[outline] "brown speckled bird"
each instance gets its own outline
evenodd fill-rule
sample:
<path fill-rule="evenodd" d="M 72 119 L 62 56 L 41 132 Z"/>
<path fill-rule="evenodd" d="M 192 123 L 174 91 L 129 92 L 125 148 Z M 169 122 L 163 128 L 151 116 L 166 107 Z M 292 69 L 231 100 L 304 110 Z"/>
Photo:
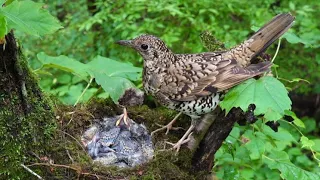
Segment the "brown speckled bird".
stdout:
<path fill-rule="evenodd" d="M 252 59 L 268 47 L 291 27 L 295 18 L 287 12 L 276 16 L 247 40 L 235 47 L 227 51 L 211 52 L 206 52 L 194 54 L 174 54 L 165 44 L 162 40 L 152 35 L 142 35 L 132 40 L 122 40 L 117 42 L 118 44 L 128 46 L 136 50 L 144 58 L 143 75 L 143 86 L 147 94 L 154 96 L 162 105 L 188 115 L 194 120 L 199 118 L 203 114 L 213 111 L 219 103 L 220 93 L 248 79 L 268 71 L 273 63 L 269 62 L 261 62 L 257 64 L 251 64 Z M 181 145 L 187 142 L 189 136 L 192 132 L 195 125 L 192 122 L 190 127 L 184 135 L 176 144 L 172 144 L 174 148 L 178 151 Z M 168 132 L 176 118 L 161 129 L 167 129 Z"/>

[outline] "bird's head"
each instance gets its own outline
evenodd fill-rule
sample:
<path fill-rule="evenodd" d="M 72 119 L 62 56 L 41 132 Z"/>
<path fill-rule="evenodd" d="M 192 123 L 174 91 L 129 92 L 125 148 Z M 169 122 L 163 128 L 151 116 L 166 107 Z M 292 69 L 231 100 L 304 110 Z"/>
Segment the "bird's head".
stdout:
<path fill-rule="evenodd" d="M 171 53 L 171 52 L 167 47 L 164 42 L 155 36 L 151 35 L 141 35 L 136 38 L 131 40 L 121 40 L 116 43 L 118 44 L 130 47 L 134 49 L 139 52 L 139 53 L 148 64 L 148 61 L 157 61 L 161 59 L 167 55 L 165 54 Z"/>

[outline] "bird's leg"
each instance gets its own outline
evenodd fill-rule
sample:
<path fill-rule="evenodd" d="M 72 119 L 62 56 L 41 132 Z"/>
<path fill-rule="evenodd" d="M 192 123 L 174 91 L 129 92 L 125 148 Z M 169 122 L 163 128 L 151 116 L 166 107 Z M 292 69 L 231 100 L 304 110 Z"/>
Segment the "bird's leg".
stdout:
<path fill-rule="evenodd" d="M 166 143 L 171 145 L 173 146 L 172 149 L 176 149 L 176 152 L 180 152 L 179 151 L 181 147 L 181 145 L 182 145 L 190 141 L 190 137 L 192 134 L 193 128 L 194 130 L 195 125 L 191 124 L 189 128 L 180 140 L 176 143 L 175 144 L 170 142 L 166 142 Z"/>
<path fill-rule="evenodd" d="M 125 107 L 123 109 L 123 114 L 120 115 L 120 117 L 116 122 L 116 126 L 119 126 L 119 124 L 120 126 L 122 119 L 124 123 L 128 128 L 130 125 L 130 124 L 127 119 L 128 119 L 127 111 Z"/>
<path fill-rule="evenodd" d="M 153 136 L 156 132 L 161 131 L 165 129 L 166 129 L 166 133 L 165 134 L 167 135 L 171 129 L 174 130 L 184 129 L 181 127 L 173 127 L 173 124 L 176 122 L 177 118 L 182 114 L 181 112 L 177 114 L 172 121 L 171 121 L 166 125 L 165 126 L 157 124 L 157 125 L 161 127 L 162 128 L 156 129 L 157 130 L 151 132 L 151 136 Z"/>

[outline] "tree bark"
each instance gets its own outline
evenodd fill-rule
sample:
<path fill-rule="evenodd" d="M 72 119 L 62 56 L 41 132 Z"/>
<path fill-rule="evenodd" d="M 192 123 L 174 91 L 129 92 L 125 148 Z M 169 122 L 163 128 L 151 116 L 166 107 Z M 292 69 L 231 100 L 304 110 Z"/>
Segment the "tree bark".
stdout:
<path fill-rule="evenodd" d="M 224 111 L 219 108 L 213 113 L 217 114 L 212 117 L 213 118 L 213 122 L 207 131 L 204 137 L 201 141 L 194 154 L 192 160 L 192 171 L 196 172 L 199 171 L 206 171 L 210 173 L 214 164 L 214 155 L 221 146 L 224 141 L 228 136 L 232 129 L 235 123 L 240 120 L 244 119 L 244 115 L 242 110 L 238 108 L 233 108 L 226 116 Z"/>
<path fill-rule="evenodd" d="M 0 138 L 0 149 L 1 153 L 0 160 L 0 177 L 7 179 L 28 178 L 30 177 L 34 178 L 34 176 L 27 171 L 24 165 L 25 164 L 35 159 L 26 152 L 33 152 L 40 155 L 44 153 L 46 149 L 46 144 L 50 142 L 55 125 L 55 120 L 53 110 L 50 104 L 51 101 L 43 95 L 38 85 L 36 80 L 29 69 L 27 63 L 18 46 L 12 32 L 11 32 L 1 41 L 3 42 L 0 46 Z"/>

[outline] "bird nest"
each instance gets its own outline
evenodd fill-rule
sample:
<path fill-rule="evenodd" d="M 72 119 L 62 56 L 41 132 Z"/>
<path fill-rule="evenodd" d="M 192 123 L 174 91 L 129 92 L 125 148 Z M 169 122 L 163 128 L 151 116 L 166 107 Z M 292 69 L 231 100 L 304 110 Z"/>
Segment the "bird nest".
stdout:
<path fill-rule="evenodd" d="M 81 138 L 83 143 L 86 148 L 88 153 L 92 158 L 95 162 L 99 162 L 104 165 L 109 166 L 116 166 L 122 168 L 133 167 L 144 163 L 148 161 L 153 158 L 154 151 L 152 142 L 151 137 L 148 133 L 146 127 L 142 124 L 135 123 L 133 120 L 128 118 L 129 125 L 125 125 L 122 121 L 119 125 L 116 125 L 116 121 L 122 116 L 109 117 L 111 118 L 106 117 L 101 120 L 99 120 L 83 134 Z"/>

